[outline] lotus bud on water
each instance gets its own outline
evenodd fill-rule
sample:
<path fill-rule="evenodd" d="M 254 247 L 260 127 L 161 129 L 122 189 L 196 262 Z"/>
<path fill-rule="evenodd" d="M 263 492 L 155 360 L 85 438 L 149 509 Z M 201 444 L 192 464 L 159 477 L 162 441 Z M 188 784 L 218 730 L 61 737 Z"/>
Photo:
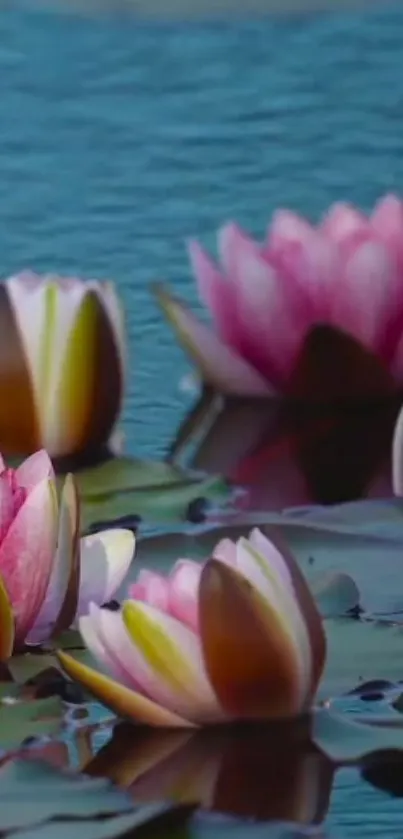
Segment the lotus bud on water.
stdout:
<path fill-rule="evenodd" d="M 336 368 L 339 349 L 344 355 L 356 354 L 357 345 L 371 355 L 390 382 L 401 388 L 403 384 L 403 201 L 390 194 L 382 199 L 369 217 L 348 204 L 334 204 L 317 226 L 287 210 L 276 211 L 264 243 L 257 243 L 233 222 L 224 225 L 218 233 L 219 268 L 196 240 L 190 244 L 190 255 L 201 299 L 212 315 L 214 331 L 198 320 L 187 307 L 162 288 L 158 288 L 158 296 L 164 312 L 201 375 L 204 382 L 223 393 L 241 396 L 270 396 L 287 394 L 292 376 L 308 337 L 316 332 L 318 340 L 314 355 L 324 353 L 322 344 L 337 341 L 331 358 Z M 341 376 L 342 382 L 322 377 L 321 386 L 355 396 L 357 387 L 347 363 L 347 375 Z M 376 391 L 380 380 L 383 391 L 386 384 L 375 364 L 375 374 L 367 376 L 364 383 L 358 382 L 359 390 Z"/>
<path fill-rule="evenodd" d="M 27 644 L 37 644 L 47 640 L 55 632 L 68 628 L 77 617 L 87 613 L 89 603 L 94 602 L 100 605 L 109 601 L 125 578 L 134 553 L 135 541 L 132 531 L 121 529 L 107 530 L 79 539 L 79 502 L 73 475 L 67 475 L 58 503 L 54 474 L 50 459 L 45 451 L 40 451 L 26 459 L 17 470 L 7 468 L 0 456 L 0 661 L 6 661 L 13 651 Z"/>
<path fill-rule="evenodd" d="M 8 279 L 0 285 L 0 445 L 5 456 L 24 456 L 44 447 L 52 458 L 75 455 L 87 450 L 96 451 L 107 444 L 119 415 L 123 395 L 125 342 L 121 307 L 112 282 L 85 281 L 75 278 L 64 278 L 52 275 L 39 276 L 30 272 L 25 272 Z"/>
<path fill-rule="evenodd" d="M 153 726 L 185 727 L 244 720 L 266 720 L 295 717 L 310 709 L 324 665 L 326 648 L 322 621 L 306 582 L 293 558 L 281 552 L 259 529 L 235 543 L 228 539 L 221 541 L 204 565 L 186 559 L 177 561 L 168 578 L 144 569 L 118 612 L 90 604 L 88 615 L 80 618 L 79 625 L 85 644 L 109 676 L 81 664 L 66 653 L 59 653 L 60 662 L 68 675 L 81 683 L 101 701 L 122 716 Z"/>

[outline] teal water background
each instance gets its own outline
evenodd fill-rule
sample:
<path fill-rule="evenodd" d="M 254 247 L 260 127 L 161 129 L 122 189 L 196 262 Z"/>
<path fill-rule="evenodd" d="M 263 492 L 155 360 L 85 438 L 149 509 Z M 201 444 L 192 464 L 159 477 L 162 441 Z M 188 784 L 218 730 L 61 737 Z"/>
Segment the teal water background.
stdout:
<path fill-rule="evenodd" d="M 149 294 L 149 281 L 167 278 L 182 296 L 197 306 L 196 293 L 188 268 L 185 239 L 196 234 L 212 245 L 216 227 L 227 218 L 235 218 L 253 232 L 262 235 L 273 209 L 288 205 L 315 218 L 333 201 L 347 199 L 367 208 L 385 191 L 403 191 L 403 8 L 396 7 L 386 11 L 210 25 L 171 24 L 152 27 L 121 16 L 88 17 L 2 8 L 0 19 L 0 184 L 0 250 L 3 275 L 27 267 L 115 279 L 125 303 L 131 345 L 128 394 L 124 418 L 128 450 L 144 455 L 161 456 L 190 398 L 177 384 L 189 368 Z M 337 781 L 329 827 L 331 837 L 401 837 L 401 805 L 359 782 L 355 771 L 345 770 Z"/>

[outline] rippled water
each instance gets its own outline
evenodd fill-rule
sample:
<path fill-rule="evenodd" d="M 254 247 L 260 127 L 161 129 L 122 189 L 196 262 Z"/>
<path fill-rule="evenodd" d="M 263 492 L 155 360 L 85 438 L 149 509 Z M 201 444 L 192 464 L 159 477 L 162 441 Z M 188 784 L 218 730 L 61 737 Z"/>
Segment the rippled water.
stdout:
<path fill-rule="evenodd" d="M 188 268 L 184 240 L 195 234 L 212 244 L 214 231 L 222 220 L 234 217 L 255 233 L 262 233 L 273 209 L 284 204 L 316 218 L 334 200 L 348 198 L 367 208 L 383 191 L 403 189 L 403 75 L 401 71 L 403 8 L 386 12 L 252 22 L 235 25 L 142 26 L 127 18 L 88 19 L 53 13 L 4 10 L 0 19 L 0 72 L 2 80 L 0 103 L 0 179 L 3 199 L 0 205 L 0 247 L 3 273 L 27 266 L 116 278 L 125 301 L 132 344 L 129 393 L 124 417 L 130 451 L 161 455 L 190 397 L 178 390 L 178 382 L 188 367 L 149 295 L 148 284 L 155 278 L 168 278 L 186 299 L 197 304 Z M 347 837 L 402 835 L 397 821 L 401 806 L 359 783 L 354 771 L 343 772 L 333 795 L 331 835 Z"/>

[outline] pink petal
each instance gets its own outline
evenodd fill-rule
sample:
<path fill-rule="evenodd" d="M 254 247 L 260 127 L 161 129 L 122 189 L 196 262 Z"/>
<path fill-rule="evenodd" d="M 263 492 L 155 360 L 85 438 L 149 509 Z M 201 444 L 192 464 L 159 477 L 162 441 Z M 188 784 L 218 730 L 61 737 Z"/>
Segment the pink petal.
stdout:
<path fill-rule="evenodd" d="M 368 348 L 378 352 L 390 321 L 394 320 L 398 299 L 400 282 L 395 259 L 382 244 L 375 241 L 366 241 L 352 252 L 346 262 L 343 275 L 335 292 L 330 322 L 350 333 L 364 344 Z"/>
<path fill-rule="evenodd" d="M 234 261 L 236 258 L 236 272 L 237 296 L 239 316 L 244 345 L 248 348 L 248 357 L 253 358 L 257 368 L 269 378 L 273 370 L 277 378 L 287 376 L 292 368 L 303 335 L 306 330 L 305 310 L 302 306 L 301 291 L 297 284 L 290 284 L 287 277 L 281 275 L 271 263 L 261 255 L 259 249 L 252 241 L 234 233 L 233 238 Z"/>
<path fill-rule="evenodd" d="M 246 360 L 225 344 L 206 326 L 197 319 L 187 307 L 160 288 L 157 293 L 159 301 L 167 318 L 175 330 L 182 344 L 197 366 L 204 382 L 214 387 L 220 392 L 248 396 L 266 396 L 273 393 L 273 389 Z"/>
<path fill-rule="evenodd" d="M 36 452 L 26 459 L 23 462 L 16 470 L 16 477 L 19 485 L 25 488 L 29 491 L 36 485 L 46 478 L 50 479 L 54 479 L 54 472 L 51 460 L 46 450 L 43 449 Z"/>
<path fill-rule="evenodd" d="M 285 271 L 289 273 L 294 282 L 309 299 L 309 305 L 305 317 L 313 322 L 326 320 L 333 287 L 339 277 L 340 257 L 337 247 L 322 234 L 304 219 L 293 213 L 285 210 L 279 210 L 274 216 L 272 224 L 268 232 L 268 254 L 272 254 Z"/>
<path fill-rule="evenodd" d="M 13 520 L 14 516 L 14 494 L 7 474 L 7 470 L 6 470 L 0 474 L 0 542 L 4 539 Z"/>
<path fill-rule="evenodd" d="M 1 454 L 0 455 L 0 473 L 1 473 L 6 469 L 6 465 L 4 460 Z"/>
<path fill-rule="evenodd" d="M 46 478 L 32 489 L 13 521 L 0 547 L 0 572 L 3 578 L 15 612 L 16 620 L 16 635 L 19 642 L 24 640 L 34 623 L 44 600 L 49 583 L 56 548 L 57 534 L 57 511 L 53 485 Z"/>
<path fill-rule="evenodd" d="M 377 204 L 371 216 L 370 221 L 372 227 L 387 247 L 388 246 L 393 251 L 402 263 L 403 257 L 403 202 L 394 195 L 388 195 L 381 199 Z"/>
<path fill-rule="evenodd" d="M 157 573 L 145 569 L 141 569 L 136 582 L 129 587 L 129 598 L 146 602 L 164 612 L 169 612 L 169 603 L 170 599 L 169 586 L 167 578 Z"/>
<path fill-rule="evenodd" d="M 72 474 L 66 476 L 61 494 L 58 518 L 58 525 L 57 546 L 53 562 L 51 575 L 46 595 L 26 642 L 36 644 L 48 639 L 55 628 L 71 584 L 71 575 L 75 573 L 77 556 L 76 552 L 79 535 L 79 503 L 77 489 Z M 70 614 L 74 617 L 78 584 L 78 579 L 74 587 L 73 601 Z"/>
<path fill-rule="evenodd" d="M 196 562 L 184 559 L 176 561 L 169 578 L 169 610 L 171 615 L 197 633 L 198 629 L 198 590 L 201 573 L 201 566 Z"/>
<path fill-rule="evenodd" d="M 193 271 L 196 277 L 200 298 L 210 311 L 219 337 L 227 344 L 236 346 L 238 333 L 236 321 L 236 301 L 234 288 L 229 280 L 222 275 L 208 255 L 196 241 L 190 241 L 188 249 Z"/>
<path fill-rule="evenodd" d="M 369 227 L 369 223 L 367 218 L 353 207 L 347 203 L 340 202 L 333 205 L 323 219 L 319 229 L 333 242 L 340 244 L 351 236 L 361 232 L 367 232 Z"/>

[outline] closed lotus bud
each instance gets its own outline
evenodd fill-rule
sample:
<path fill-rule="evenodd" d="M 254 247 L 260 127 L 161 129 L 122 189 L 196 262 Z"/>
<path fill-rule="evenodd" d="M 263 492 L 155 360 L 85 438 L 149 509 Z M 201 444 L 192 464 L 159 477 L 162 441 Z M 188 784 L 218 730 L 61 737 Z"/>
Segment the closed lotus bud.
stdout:
<path fill-rule="evenodd" d="M 53 275 L 39 276 L 30 272 L 25 272 L 8 279 L 0 285 L 0 446 L 4 454 L 14 456 L 25 455 L 44 447 L 53 458 L 97 451 L 107 444 L 120 412 L 124 386 L 124 360 L 125 342 L 122 310 L 112 283 L 96 281 L 84 282 L 76 278 L 63 278 Z"/>

